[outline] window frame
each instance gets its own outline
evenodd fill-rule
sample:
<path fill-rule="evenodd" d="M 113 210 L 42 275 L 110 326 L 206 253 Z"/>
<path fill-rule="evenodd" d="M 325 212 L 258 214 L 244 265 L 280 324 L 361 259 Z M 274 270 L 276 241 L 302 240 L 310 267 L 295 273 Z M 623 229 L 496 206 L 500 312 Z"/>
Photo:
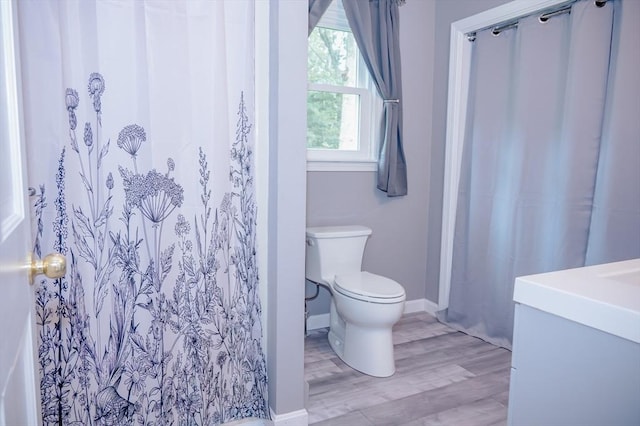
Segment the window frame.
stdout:
<path fill-rule="evenodd" d="M 308 82 L 307 92 L 312 91 L 318 91 L 339 94 L 350 94 L 358 97 L 358 150 L 316 149 L 307 147 L 307 171 L 377 171 L 379 130 L 382 114 L 382 101 L 372 80 L 357 45 L 358 69 L 356 80 L 356 86 L 343 86 Z M 347 31 L 352 33 L 343 10 L 341 1 L 335 0 L 327 10 L 316 27 L 339 31 Z"/>

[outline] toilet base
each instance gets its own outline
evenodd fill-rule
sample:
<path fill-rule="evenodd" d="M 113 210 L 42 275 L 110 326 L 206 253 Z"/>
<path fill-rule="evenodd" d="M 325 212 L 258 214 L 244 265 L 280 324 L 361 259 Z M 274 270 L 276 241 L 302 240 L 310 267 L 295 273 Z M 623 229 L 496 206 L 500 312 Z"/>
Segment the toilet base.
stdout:
<path fill-rule="evenodd" d="M 340 318 L 332 305 L 330 330 L 328 334 L 328 341 L 334 352 L 350 367 L 365 374 L 376 377 L 389 377 L 395 373 L 394 351 L 391 326 L 387 329 L 372 328 L 364 328 L 353 324 L 349 324 Z"/>

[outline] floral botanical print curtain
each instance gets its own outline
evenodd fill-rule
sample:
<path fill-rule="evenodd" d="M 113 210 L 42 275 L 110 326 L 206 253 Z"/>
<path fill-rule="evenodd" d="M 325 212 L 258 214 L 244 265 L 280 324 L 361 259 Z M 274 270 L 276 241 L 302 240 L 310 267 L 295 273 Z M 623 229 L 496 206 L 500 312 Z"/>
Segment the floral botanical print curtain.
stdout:
<path fill-rule="evenodd" d="M 37 338 L 43 424 L 81 425 L 211 425 L 246 417 L 267 417 L 266 372 L 261 336 L 256 249 L 256 205 L 254 193 L 253 138 L 254 96 L 254 6 L 252 1 L 60 1 L 50 2 L 18 2 L 25 120 L 35 257 L 54 251 L 67 255 L 68 273 L 61 279 L 42 278 L 35 282 Z"/>

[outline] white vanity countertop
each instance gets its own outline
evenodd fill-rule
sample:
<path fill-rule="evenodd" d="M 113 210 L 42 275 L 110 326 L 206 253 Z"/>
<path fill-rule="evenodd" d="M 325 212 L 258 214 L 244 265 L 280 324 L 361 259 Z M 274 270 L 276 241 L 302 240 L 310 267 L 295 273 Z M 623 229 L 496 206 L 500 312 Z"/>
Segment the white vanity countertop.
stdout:
<path fill-rule="evenodd" d="M 514 301 L 603 331 L 640 344 L 640 259 L 624 261 L 519 277 L 515 279 Z"/>

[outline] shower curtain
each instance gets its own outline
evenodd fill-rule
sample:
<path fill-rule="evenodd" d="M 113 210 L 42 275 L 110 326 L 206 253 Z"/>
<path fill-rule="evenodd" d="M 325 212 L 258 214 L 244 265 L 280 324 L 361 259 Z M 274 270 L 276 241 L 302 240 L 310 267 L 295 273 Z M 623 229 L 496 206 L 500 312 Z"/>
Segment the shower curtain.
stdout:
<path fill-rule="evenodd" d="M 268 417 L 266 368 L 262 345 L 256 252 L 256 213 L 253 155 L 254 79 L 254 1 L 165 1 L 61 0 L 46 2 L 17 2 L 20 33 L 23 95 L 34 240 L 33 254 L 38 258 L 54 250 L 67 255 L 68 272 L 63 279 L 40 279 L 36 284 L 36 318 L 43 424 L 104 425 L 211 425 L 246 417 Z"/>
<path fill-rule="evenodd" d="M 473 46 L 467 129 L 464 145 L 456 216 L 449 306 L 441 318 L 458 328 L 501 346 L 510 347 L 513 329 L 513 284 L 517 276 L 640 257 L 640 81 L 640 55 L 638 33 L 640 29 L 640 2 L 633 0 L 612 0 L 599 8 L 591 1 L 576 1 L 570 12 L 539 21 L 539 14 L 521 19 L 515 28 L 505 29 L 495 36 L 490 29 L 478 33 Z"/>

